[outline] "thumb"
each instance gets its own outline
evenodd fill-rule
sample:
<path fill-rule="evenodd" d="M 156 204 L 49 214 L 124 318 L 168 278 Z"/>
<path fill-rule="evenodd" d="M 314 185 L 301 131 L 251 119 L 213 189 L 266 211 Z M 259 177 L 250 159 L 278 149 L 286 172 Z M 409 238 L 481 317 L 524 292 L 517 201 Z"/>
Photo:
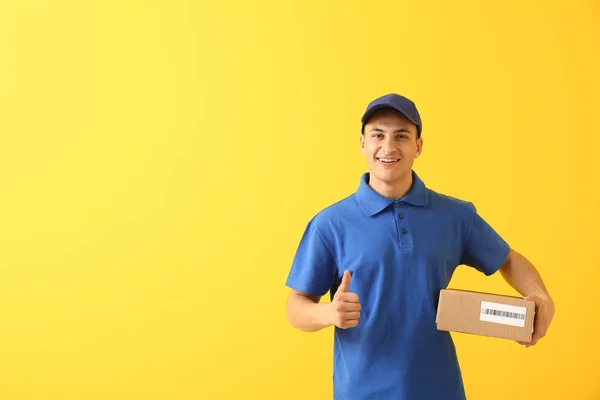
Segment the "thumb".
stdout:
<path fill-rule="evenodd" d="M 351 281 L 351 276 L 350 271 L 346 270 L 345 269 L 341 283 L 338 289 L 339 291 L 344 292 L 348 292 L 350 283 Z"/>

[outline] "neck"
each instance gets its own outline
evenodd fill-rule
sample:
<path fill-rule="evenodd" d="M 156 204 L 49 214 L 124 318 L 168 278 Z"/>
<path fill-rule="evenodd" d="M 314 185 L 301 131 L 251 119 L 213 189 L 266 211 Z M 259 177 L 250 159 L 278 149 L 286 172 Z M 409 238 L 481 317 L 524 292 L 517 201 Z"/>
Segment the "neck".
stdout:
<path fill-rule="evenodd" d="M 369 181 L 369 185 L 374 191 L 383 196 L 390 199 L 396 200 L 404 197 L 410 190 L 412 186 L 413 182 L 411 170 L 409 173 L 403 176 L 392 182 L 388 182 L 380 180 L 376 178 L 371 173 Z"/>

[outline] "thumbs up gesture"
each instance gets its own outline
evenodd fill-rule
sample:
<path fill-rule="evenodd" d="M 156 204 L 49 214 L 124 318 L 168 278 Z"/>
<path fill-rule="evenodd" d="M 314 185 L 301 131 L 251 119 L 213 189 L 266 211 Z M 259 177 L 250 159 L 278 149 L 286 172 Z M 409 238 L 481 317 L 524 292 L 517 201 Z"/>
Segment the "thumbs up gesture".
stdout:
<path fill-rule="evenodd" d="M 361 306 L 359 302 L 359 298 L 357 294 L 349 292 L 349 288 L 351 280 L 351 274 L 347 269 L 344 273 L 342 281 L 330 304 L 331 318 L 332 324 L 342 329 L 345 329 L 357 326 L 360 315 Z"/>

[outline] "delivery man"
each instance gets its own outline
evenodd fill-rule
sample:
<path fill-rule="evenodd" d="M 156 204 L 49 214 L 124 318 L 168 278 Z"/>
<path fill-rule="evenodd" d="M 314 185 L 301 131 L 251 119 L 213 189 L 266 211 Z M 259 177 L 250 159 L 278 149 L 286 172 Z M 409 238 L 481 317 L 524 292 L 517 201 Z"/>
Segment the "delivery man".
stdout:
<path fill-rule="evenodd" d="M 435 319 L 440 290 L 446 288 L 457 266 L 468 265 L 487 275 L 500 271 L 506 282 L 526 298 L 536 302 L 536 316 L 532 341 L 523 345 L 535 345 L 546 333 L 554 314 L 554 304 L 536 268 L 524 257 L 514 250 L 478 213 L 472 203 L 444 195 L 429 189 L 413 170 L 413 163 L 423 152 L 422 121 L 413 101 L 397 94 L 389 94 L 371 101 L 362 117 L 360 144 L 368 169 L 361 177 L 356 192 L 320 211 L 309 222 L 299 244 L 286 283 L 291 290 L 287 303 L 287 319 L 292 326 L 308 332 L 334 326 L 334 367 L 333 374 L 334 400 L 453 400 L 466 399 L 455 348 L 450 333 L 436 330 Z M 330 302 L 319 302 L 329 290 Z"/>

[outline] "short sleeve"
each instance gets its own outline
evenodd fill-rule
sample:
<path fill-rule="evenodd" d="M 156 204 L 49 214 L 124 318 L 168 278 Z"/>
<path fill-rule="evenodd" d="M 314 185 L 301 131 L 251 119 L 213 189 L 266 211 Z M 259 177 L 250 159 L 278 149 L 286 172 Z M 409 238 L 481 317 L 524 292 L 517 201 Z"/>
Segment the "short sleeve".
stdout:
<path fill-rule="evenodd" d="M 332 286 L 336 268 L 335 262 L 332 253 L 317 230 L 314 219 L 308 225 L 301 239 L 290 270 L 286 283 L 287 286 L 301 292 L 317 296 L 323 296 Z"/>
<path fill-rule="evenodd" d="M 474 205 L 470 203 L 472 210 L 468 232 L 467 239 L 465 243 L 461 264 L 467 265 L 473 267 L 487 275 L 492 275 L 497 271 L 506 259 L 510 251 L 510 247 L 506 241 L 478 214 Z"/>

